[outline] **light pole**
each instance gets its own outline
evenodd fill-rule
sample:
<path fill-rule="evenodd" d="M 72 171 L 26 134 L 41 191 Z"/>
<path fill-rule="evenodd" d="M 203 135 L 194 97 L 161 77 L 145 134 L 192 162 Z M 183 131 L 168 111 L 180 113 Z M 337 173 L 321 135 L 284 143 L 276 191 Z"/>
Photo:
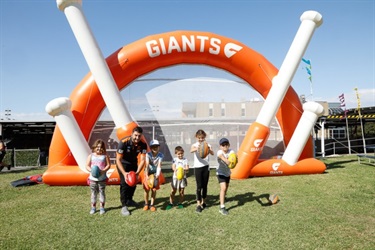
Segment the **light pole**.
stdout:
<path fill-rule="evenodd" d="M 366 151 L 366 143 L 365 139 L 364 130 L 362 119 L 361 110 L 360 99 L 359 95 L 358 90 L 359 89 L 355 88 L 354 89 L 356 93 L 357 101 L 357 108 L 360 121 L 362 137 L 363 142 L 363 146 L 364 154 L 368 153 Z"/>

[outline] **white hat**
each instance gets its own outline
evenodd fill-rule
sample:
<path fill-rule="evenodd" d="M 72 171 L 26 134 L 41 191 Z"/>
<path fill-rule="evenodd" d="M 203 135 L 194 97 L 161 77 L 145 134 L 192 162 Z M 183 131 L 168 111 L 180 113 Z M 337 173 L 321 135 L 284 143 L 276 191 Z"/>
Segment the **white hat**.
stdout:
<path fill-rule="evenodd" d="M 150 142 L 150 146 L 160 146 L 160 144 L 158 140 L 153 140 Z"/>

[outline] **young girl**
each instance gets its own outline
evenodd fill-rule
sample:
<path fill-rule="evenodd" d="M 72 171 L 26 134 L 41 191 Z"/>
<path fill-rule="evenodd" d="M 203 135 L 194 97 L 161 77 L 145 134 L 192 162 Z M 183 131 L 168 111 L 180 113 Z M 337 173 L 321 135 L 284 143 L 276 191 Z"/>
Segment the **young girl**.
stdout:
<path fill-rule="evenodd" d="M 105 214 L 105 205 L 106 197 L 105 193 L 106 181 L 107 178 L 106 173 L 110 168 L 110 161 L 108 156 L 106 150 L 105 144 L 103 140 L 97 139 L 92 146 L 92 153 L 87 157 L 86 168 L 90 173 L 89 179 L 89 183 L 91 191 L 91 205 L 90 214 L 94 214 L 96 212 L 96 208 L 97 196 L 99 192 L 100 210 L 100 214 Z M 90 169 L 94 166 L 98 166 L 100 170 L 100 175 L 96 179 L 92 174 Z"/>
<path fill-rule="evenodd" d="M 158 140 L 152 140 L 150 143 L 151 152 L 148 152 L 146 156 L 146 167 L 144 171 L 145 176 L 143 185 L 144 189 L 144 196 L 145 204 L 143 210 L 146 211 L 149 209 L 153 212 L 156 211 L 156 207 L 154 205 L 155 200 L 156 196 L 156 190 L 160 189 L 159 183 L 160 182 L 156 181 L 157 185 L 152 188 L 148 187 L 148 180 L 150 175 L 153 174 L 155 179 L 158 180 L 159 177 L 161 172 L 161 166 L 164 156 L 160 151 L 159 153 L 160 147 L 160 145 Z M 151 189 L 151 198 L 150 205 L 149 204 L 149 193 Z"/>
<path fill-rule="evenodd" d="M 229 214 L 225 207 L 225 197 L 229 186 L 231 171 L 228 166 L 229 164 L 228 156 L 231 152 L 235 152 L 231 149 L 230 148 L 230 144 L 228 139 L 227 138 L 223 138 L 219 141 L 220 147 L 220 148 L 217 153 L 217 159 L 219 164 L 217 169 L 216 171 L 217 177 L 220 187 L 220 208 L 219 212 L 224 215 L 225 215 Z"/>
<path fill-rule="evenodd" d="M 177 206 L 178 209 L 183 208 L 184 194 L 184 189 L 186 188 L 187 184 L 186 173 L 188 172 L 189 168 L 188 161 L 184 156 L 184 150 L 181 146 L 177 146 L 175 149 L 175 156 L 176 156 L 173 160 L 172 169 L 174 172 L 171 185 L 172 189 L 170 195 L 170 203 L 167 205 L 166 210 L 170 210 L 173 206 L 174 202 L 174 197 L 177 191 L 178 188 L 179 192 L 179 202 Z M 184 176 L 181 181 L 177 179 L 177 169 L 182 167 L 184 172 Z"/>
<path fill-rule="evenodd" d="M 201 129 L 197 131 L 195 136 L 197 141 L 193 144 L 192 144 L 190 152 L 194 154 L 194 170 L 196 181 L 196 187 L 197 185 L 196 193 L 196 197 L 197 203 L 196 212 L 199 213 L 207 206 L 205 202 L 207 195 L 207 189 L 209 178 L 210 171 L 209 166 L 209 159 L 208 154 L 205 158 L 201 158 L 198 151 L 200 144 L 204 142 L 206 137 L 206 132 Z M 208 143 L 209 150 L 209 154 L 213 155 L 214 153 L 210 145 Z"/>

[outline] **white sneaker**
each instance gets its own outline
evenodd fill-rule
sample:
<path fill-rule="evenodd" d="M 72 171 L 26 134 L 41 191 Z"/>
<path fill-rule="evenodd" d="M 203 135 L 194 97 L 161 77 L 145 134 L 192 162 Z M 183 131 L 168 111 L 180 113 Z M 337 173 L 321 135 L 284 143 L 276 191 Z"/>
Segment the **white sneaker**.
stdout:
<path fill-rule="evenodd" d="M 223 215 L 227 215 L 230 213 L 225 209 L 227 208 L 220 208 L 219 212 Z"/>
<path fill-rule="evenodd" d="M 96 211 L 96 207 L 95 209 L 94 207 L 90 209 L 90 213 L 91 215 L 95 213 Z"/>
<path fill-rule="evenodd" d="M 106 214 L 104 213 L 106 212 L 104 208 L 100 208 L 100 215 Z"/>
<path fill-rule="evenodd" d="M 123 216 L 129 216 L 130 215 L 130 211 L 129 213 L 127 206 L 124 206 L 123 208 L 122 206 L 121 213 Z"/>

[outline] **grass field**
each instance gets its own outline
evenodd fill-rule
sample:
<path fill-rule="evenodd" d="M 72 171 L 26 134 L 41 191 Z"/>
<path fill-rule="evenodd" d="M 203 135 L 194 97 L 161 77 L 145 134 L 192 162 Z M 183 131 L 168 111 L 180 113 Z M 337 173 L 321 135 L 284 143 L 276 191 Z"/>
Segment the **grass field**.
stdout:
<path fill-rule="evenodd" d="M 90 215 L 90 189 L 86 186 L 57 187 L 41 184 L 32 186 L 13 188 L 10 182 L 27 176 L 42 173 L 46 170 L 42 168 L 22 171 L 5 172 L 0 174 L 0 194 L 1 226 L 0 249 L 375 249 L 375 166 L 370 164 L 358 164 L 355 156 L 324 159 L 328 170 L 323 174 L 275 177 L 253 178 L 245 180 L 232 180 L 227 195 L 228 216 L 220 215 L 218 202 L 219 188 L 214 170 L 211 171 L 209 186 L 208 208 L 200 214 L 195 213 L 195 180 L 191 169 L 186 190 L 185 208 L 179 209 L 164 210 L 168 200 L 171 184 L 162 185 L 157 194 L 157 212 L 144 211 L 140 208 L 131 210 L 132 216 L 124 217 L 120 215 L 119 186 L 107 186 L 107 213 Z M 268 206 L 267 199 L 270 194 L 278 194 L 281 200 L 277 205 Z M 135 195 L 136 201 L 143 205 L 143 188 L 138 185 Z M 168 181 L 171 175 L 170 171 L 164 171 Z"/>

